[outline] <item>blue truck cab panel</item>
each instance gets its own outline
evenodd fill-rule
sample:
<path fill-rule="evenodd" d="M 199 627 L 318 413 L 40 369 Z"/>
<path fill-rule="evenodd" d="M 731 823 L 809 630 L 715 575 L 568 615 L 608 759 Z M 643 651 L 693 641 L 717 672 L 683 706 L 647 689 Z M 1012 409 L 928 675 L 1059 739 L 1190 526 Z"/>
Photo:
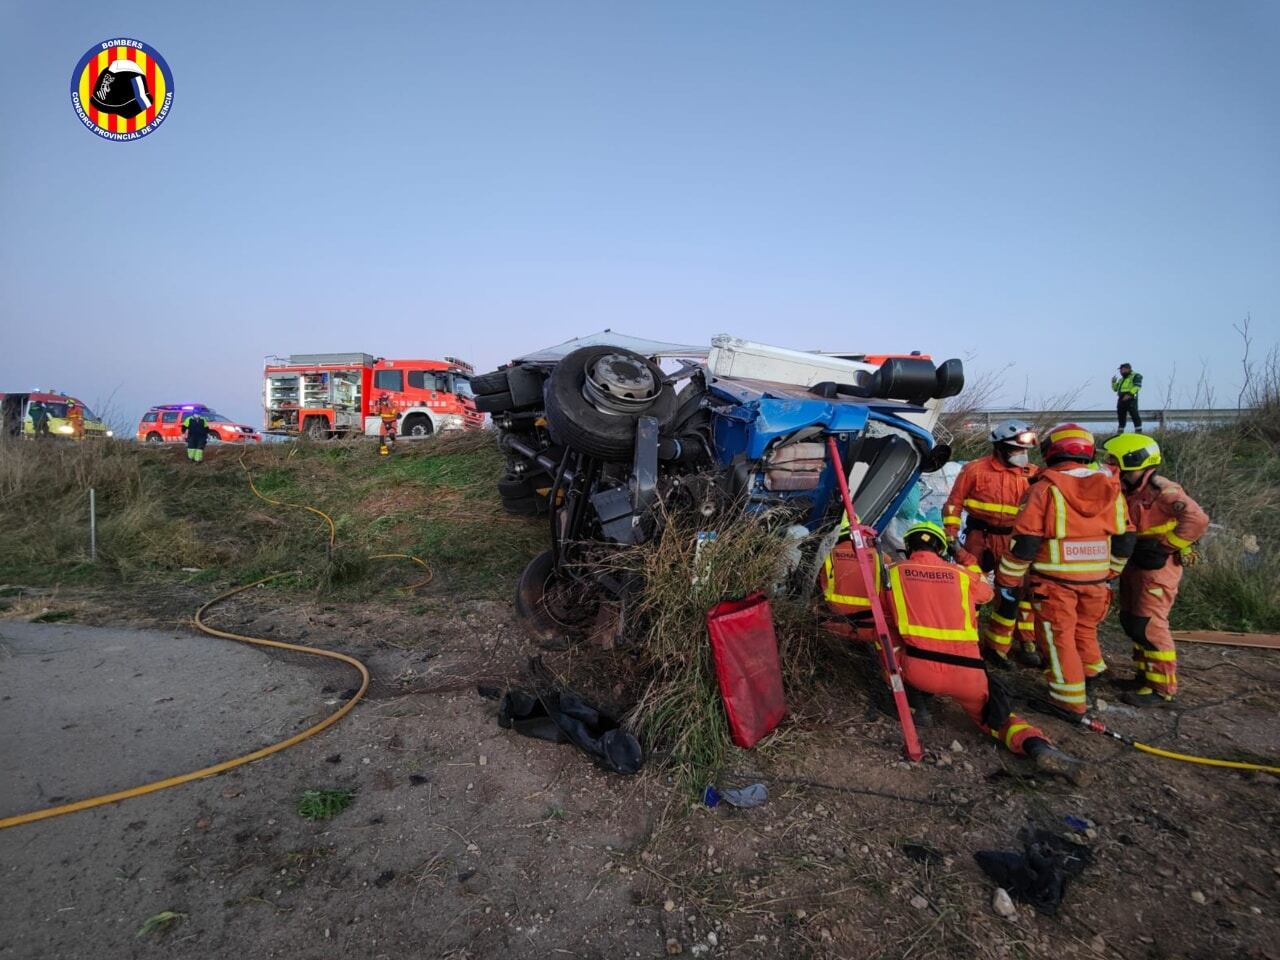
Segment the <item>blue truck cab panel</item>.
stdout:
<path fill-rule="evenodd" d="M 828 463 L 814 488 L 801 491 L 769 490 L 765 483 L 765 464 L 770 451 L 780 443 L 798 439 L 825 444 L 827 436 L 835 436 L 845 468 L 854 471 L 854 501 L 862 520 L 883 531 L 920 475 L 921 453 L 932 449 L 934 442 L 929 432 L 898 414 L 919 412 L 922 408 L 902 403 L 840 396 L 830 399 L 817 396 L 804 387 L 765 381 L 718 377 L 708 383 L 712 401 L 714 450 L 721 467 L 745 470 L 749 509 L 763 510 L 791 500 L 812 504 L 803 521 L 812 532 L 826 521 L 832 501 L 840 498 L 833 468 Z"/>

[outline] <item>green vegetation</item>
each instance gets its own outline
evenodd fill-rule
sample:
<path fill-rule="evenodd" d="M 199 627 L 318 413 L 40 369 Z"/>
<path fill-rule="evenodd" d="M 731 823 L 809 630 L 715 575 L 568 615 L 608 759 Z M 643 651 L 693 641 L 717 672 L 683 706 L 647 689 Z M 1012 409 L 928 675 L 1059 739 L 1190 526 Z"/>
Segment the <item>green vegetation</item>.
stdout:
<path fill-rule="evenodd" d="M 136 936 L 141 937 L 156 933 L 163 933 L 187 918 L 187 914 L 166 910 L 147 918 L 138 931 Z"/>
<path fill-rule="evenodd" d="M 693 513 L 668 515 L 662 538 L 624 553 L 618 563 L 643 578 L 644 586 L 634 606 L 628 610 L 631 629 L 638 635 L 638 664 L 647 680 L 627 723 L 645 739 L 649 749 L 667 755 L 682 788 L 696 793 L 723 767 L 731 744 L 707 634 L 706 612 L 720 600 L 741 598 L 777 581 L 786 569 L 786 553 L 796 545 L 767 523 L 731 512 L 716 523 Z M 790 687 L 812 677 L 811 643 L 814 633 L 813 621 L 801 605 L 774 599 L 773 612 L 784 679 Z M 698 531 L 714 530 L 717 537 L 697 549 Z"/>
<path fill-rule="evenodd" d="M 354 799 L 354 791 L 339 789 L 308 789 L 303 792 L 296 805 L 298 815 L 309 821 L 326 820 L 338 815 L 349 807 Z"/>
<path fill-rule="evenodd" d="M 491 433 L 470 433 L 402 443 L 393 458 L 378 458 L 374 442 L 359 441 L 211 447 L 202 466 L 187 462 L 180 447 L 146 447 L 129 443 L 6 443 L 0 452 L 0 580 L 35 585 L 107 585 L 145 581 L 239 583 L 284 570 L 301 570 L 301 576 L 273 584 L 274 589 L 320 589 L 341 596 L 422 581 L 426 572 L 403 560 L 374 558 L 381 553 L 413 553 L 432 566 L 432 583 L 423 589 L 463 598 L 507 596 L 520 570 L 546 539 L 545 525 L 503 514 L 494 486 L 503 464 Z M 95 488 L 98 514 L 98 563 L 88 563 L 88 489 Z M 329 513 L 336 526 L 336 548 L 328 551 L 329 525 L 302 505 Z M 261 494 L 285 505 L 268 503 L 252 494 L 250 475 Z"/>

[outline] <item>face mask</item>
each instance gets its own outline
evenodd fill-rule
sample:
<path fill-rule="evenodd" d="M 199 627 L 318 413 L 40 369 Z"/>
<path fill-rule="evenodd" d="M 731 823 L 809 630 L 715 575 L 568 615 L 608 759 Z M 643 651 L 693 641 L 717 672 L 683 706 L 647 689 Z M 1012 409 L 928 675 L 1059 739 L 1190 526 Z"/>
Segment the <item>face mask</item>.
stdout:
<path fill-rule="evenodd" d="M 1020 467 L 1025 467 L 1029 465 L 1029 456 L 1027 451 L 1019 449 L 1008 454 L 1007 461 L 1010 465 Z"/>

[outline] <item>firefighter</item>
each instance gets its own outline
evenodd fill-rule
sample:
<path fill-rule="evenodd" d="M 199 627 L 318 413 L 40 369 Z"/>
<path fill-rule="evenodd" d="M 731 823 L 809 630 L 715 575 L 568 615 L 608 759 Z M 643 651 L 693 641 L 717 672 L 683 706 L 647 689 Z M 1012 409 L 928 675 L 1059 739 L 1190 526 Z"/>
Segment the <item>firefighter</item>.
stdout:
<path fill-rule="evenodd" d="M 974 722 L 1015 754 L 1030 756 L 1040 770 L 1065 776 L 1078 784 L 1088 777 L 1085 763 L 1054 748 L 1044 733 L 1011 711 L 1004 689 L 989 680 L 979 648 L 977 606 L 992 599 L 992 589 L 981 575 L 946 560 L 948 536 L 940 525 L 926 521 L 911 527 L 904 536 L 907 559 L 887 565 L 884 601 L 900 649 L 903 680 L 917 694 L 944 696 L 955 700 Z"/>
<path fill-rule="evenodd" d="M 1122 363 L 1118 369 L 1118 374 L 1111 377 L 1111 387 L 1117 395 L 1117 416 L 1119 433 L 1124 433 L 1126 428 L 1126 418 L 1131 416 L 1134 426 L 1135 432 L 1141 432 L 1142 422 L 1138 407 L 1137 398 L 1143 382 L 1142 374 L 1134 372 L 1130 363 Z"/>
<path fill-rule="evenodd" d="M 207 420 L 199 413 L 193 412 L 186 415 L 181 422 L 181 432 L 186 438 L 186 451 L 188 459 L 196 463 L 203 463 L 204 450 L 210 434 Z"/>
<path fill-rule="evenodd" d="M 1078 424 L 1065 423 L 1053 428 L 1042 442 L 1041 450 L 1046 466 L 1033 481 L 1015 521 L 1012 544 L 997 569 L 996 586 L 1007 602 L 1022 589 L 1029 589 L 1034 608 L 1037 638 L 1046 666 L 1050 700 L 1057 709 L 1074 716 L 1086 713 L 1090 681 L 1108 668 L 1097 640 L 1098 625 L 1110 606 L 1109 581 L 1119 575 L 1133 550 L 1135 540 L 1118 478 L 1095 462 L 1094 436 Z"/>
<path fill-rule="evenodd" d="M 1149 436 L 1137 433 L 1120 435 L 1104 443 L 1104 450 L 1119 469 L 1130 518 L 1136 529 L 1137 543 L 1119 582 L 1120 623 L 1133 644 L 1134 688 L 1121 696 L 1128 703 L 1143 706 L 1164 706 L 1171 703 L 1177 690 L 1175 645 L 1169 627 L 1169 613 L 1175 600 L 1185 565 L 1193 560 L 1192 546 L 1208 530 L 1209 516 L 1179 485 L 1155 472 L 1163 460 L 1157 442 Z"/>
<path fill-rule="evenodd" d="M 68 399 L 66 417 L 71 428 L 71 438 L 74 440 L 82 440 L 84 437 L 84 414 L 82 406 L 76 400 Z"/>
<path fill-rule="evenodd" d="M 379 455 L 388 456 L 395 446 L 396 438 L 396 428 L 398 415 L 395 406 L 388 393 L 384 392 L 375 400 L 374 409 L 380 418 L 380 438 Z"/>
<path fill-rule="evenodd" d="M 835 548 L 825 558 L 819 574 L 819 584 L 826 608 L 838 618 L 828 623 L 827 630 L 845 637 L 872 639 L 872 627 L 871 601 L 851 542 L 849 521 L 846 514 L 842 519 Z M 878 551 L 874 549 L 876 534 L 872 528 L 862 528 L 868 545 L 872 548 L 875 591 L 880 591 L 883 585 L 882 570 Z"/>
<path fill-rule="evenodd" d="M 944 525 L 952 542 L 959 541 L 962 513 L 966 514 L 963 541 L 964 549 L 975 557 L 984 574 L 993 572 L 1008 549 L 1013 520 L 1031 481 L 1039 469 L 1030 463 L 1028 452 L 1036 446 L 1036 434 L 1025 421 L 1012 419 L 1000 422 L 991 432 L 992 454 L 967 463 L 962 469 L 943 507 Z M 987 659 L 997 666 L 1006 667 L 1016 625 L 1019 640 L 1017 659 L 1025 665 L 1038 668 L 1042 664 L 1035 647 L 1033 613 L 1030 598 L 1024 595 L 1011 602 L 1001 597 L 990 613 L 984 636 Z"/>

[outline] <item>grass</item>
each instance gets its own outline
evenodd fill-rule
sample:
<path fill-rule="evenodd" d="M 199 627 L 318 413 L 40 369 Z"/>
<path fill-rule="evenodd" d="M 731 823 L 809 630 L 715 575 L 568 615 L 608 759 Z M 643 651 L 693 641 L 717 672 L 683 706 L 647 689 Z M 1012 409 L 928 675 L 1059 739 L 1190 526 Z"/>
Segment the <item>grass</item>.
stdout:
<path fill-rule="evenodd" d="M 136 936 L 141 937 L 157 933 L 162 933 L 169 930 L 175 925 L 186 919 L 187 914 L 166 910 L 147 918 L 137 932 Z"/>
<path fill-rule="evenodd" d="M 310 821 L 328 820 L 346 810 L 354 800 L 354 794 L 351 790 L 333 789 L 312 789 L 304 790 L 295 807 L 300 817 Z"/>
<path fill-rule="evenodd" d="M 644 580 L 635 605 L 627 612 L 638 638 L 637 657 L 646 681 L 627 722 L 655 750 L 666 756 L 683 789 L 696 795 L 724 765 L 730 749 L 729 732 L 707 636 L 706 612 L 721 600 L 741 598 L 779 579 L 791 544 L 766 522 L 731 513 L 715 524 L 693 514 L 669 515 L 661 538 L 623 554 L 619 562 Z M 803 610 L 784 601 L 774 601 L 774 617 L 784 678 L 794 682 L 811 674 L 810 646 L 811 623 Z M 714 529 L 716 538 L 697 550 L 698 533 Z"/>
<path fill-rule="evenodd" d="M 187 462 L 178 448 L 147 448 L 131 443 L 5 443 L 0 452 L 0 583 L 110 585 L 148 580 L 245 582 L 282 570 L 302 570 L 293 588 L 314 589 L 344 597 L 422 580 L 424 573 L 406 562 L 371 559 L 381 553 L 413 553 L 430 563 L 434 577 L 428 589 L 463 598 L 506 596 L 523 563 L 538 552 L 546 536 L 545 525 L 503 514 L 493 485 L 504 469 L 492 434 L 476 432 L 404 444 L 390 460 L 379 458 L 373 441 L 273 444 L 256 447 L 213 446 L 200 467 Z M 249 488 L 249 475 L 264 496 L 290 504 L 308 504 L 333 516 L 338 546 L 327 551 L 328 528 L 321 518 L 302 510 L 258 500 Z M 95 489 L 98 513 L 98 561 L 88 563 L 88 489 Z"/>

